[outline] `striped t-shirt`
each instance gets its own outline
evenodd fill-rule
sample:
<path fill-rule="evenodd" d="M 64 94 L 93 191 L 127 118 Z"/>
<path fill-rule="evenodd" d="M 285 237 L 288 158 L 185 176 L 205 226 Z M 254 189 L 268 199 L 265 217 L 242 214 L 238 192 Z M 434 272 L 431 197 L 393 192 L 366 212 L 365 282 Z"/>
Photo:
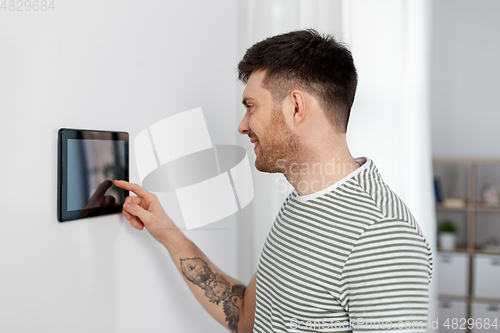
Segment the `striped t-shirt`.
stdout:
<path fill-rule="evenodd" d="M 295 190 L 285 200 L 267 237 L 258 266 L 256 285 L 256 307 L 254 329 L 255 333 L 289 332 L 426 332 L 428 309 L 428 286 L 432 273 L 432 257 L 431 250 L 416 221 L 404 203 L 383 181 L 374 163 L 368 158 L 360 157 L 355 159 L 361 166 L 333 185 L 319 192 L 300 197 Z"/>

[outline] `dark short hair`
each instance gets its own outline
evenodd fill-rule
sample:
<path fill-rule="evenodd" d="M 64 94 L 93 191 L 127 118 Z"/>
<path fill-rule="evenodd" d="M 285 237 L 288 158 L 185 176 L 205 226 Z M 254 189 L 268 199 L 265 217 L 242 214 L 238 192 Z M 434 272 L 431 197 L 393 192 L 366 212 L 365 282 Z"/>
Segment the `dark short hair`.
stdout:
<path fill-rule="evenodd" d="M 347 47 L 328 35 L 321 35 L 315 30 L 309 29 L 286 33 L 268 38 L 251 46 L 246 52 L 243 58 L 238 65 L 238 78 L 246 84 L 251 74 L 259 70 L 266 70 L 266 76 L 263 82 L 263 86 L 270 91 L 274 102 L 281 103 L 287 95 L 295 89 L 302 89 L 315 96 L 331 121 L 339 131 L 346 133 L 351 108 L 354 100 L 357 83 L 357 74 L 351 53 Z"/>

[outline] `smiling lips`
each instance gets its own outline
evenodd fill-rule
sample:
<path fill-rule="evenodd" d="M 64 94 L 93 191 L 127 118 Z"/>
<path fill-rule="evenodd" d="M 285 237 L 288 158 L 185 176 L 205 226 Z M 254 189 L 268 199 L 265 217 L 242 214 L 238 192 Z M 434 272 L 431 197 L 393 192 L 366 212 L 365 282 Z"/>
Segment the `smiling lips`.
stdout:
<path fill-rule="evenodd" d="M 251 143 L 255 144 L 254 145 L 254 150 L 255 150 L 259 143 L 259 141 L 257 140 L 251 140 Z"/>

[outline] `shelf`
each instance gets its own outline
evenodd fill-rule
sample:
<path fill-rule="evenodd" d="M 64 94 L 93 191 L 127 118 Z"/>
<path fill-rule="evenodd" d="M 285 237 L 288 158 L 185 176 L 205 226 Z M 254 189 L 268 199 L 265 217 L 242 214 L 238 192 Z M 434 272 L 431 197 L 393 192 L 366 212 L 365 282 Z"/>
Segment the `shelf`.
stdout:
<path fill-rule="evenodd" d="M 448 295 L 442 294 L 438 294 L 438 298 L 441 300 L 445 299 L 448 300 L 457 300 L 469 302 L 469 301 L 471 298 L 471 297 L 467 295 L 467 296 Z"/>
<path fill-rule="evenodd" d="M 500 303 L 500 299 L 490 298 L 483 298 L 471 296 L 473 297 L 470 298 L 471 302 L 475 302 L 492 303 Z"/>
<path fill-rule="evenodd" d="M 482 249 L 477 249 L 472 252 L 475 254 L 479 254 L 492 255 L 496 255 L 500 256 L 500 252 L 496 251 L 490 251 Z"/>
<path fill-rule="evenodd" d="M 471 211 L 500 212 L 500 205 L 475 204 L 471 204 L 467 205 L 464 207 L 447 207 L 440 204 L 436 204 L 436 210 L 443 211 Z"/>
<path fill-rule="evenodd" d="M 472 208 L 473 210 L 478 211 L 485 211 L 500 212 L 500 205 L 495 205 L 479 204 L 475 204 Z"/>
<path fill-rule="evenodd" d="M 500 159 L 496 158 L 465 158 L 445 157 L 437 157 L 433 158 L 433 163 L 446 164 L 500 164 Z"/>
<path fill-rule="evenodd" d="M 469 208 L 469 206 L 459 207 L 447 207 L 440 204 L 436 204 L 436 210 L 447 211 L 467 211 Z"/>
<path fill-rule="evenodd" d="M 455 207 L 445 206 L 441 203 L 436 203 L 435 210 L 438 215 L 438 225 L 445 220 L 452 220 L 458 226 L 457 243 L 460 247 L 453 250 L 443 250 L 438 247 L 437 252 L 441 255 L 456 255 L 454 259 L 450 260 L 450 266 L 454 263 L 459 266 L 454 266 L 457 271 L 462 271 L 458 267 L 462 267 L 465 253 L 467 264 L 467 270 L 459 277 L 455 275 L 440 281 L 443 292 L 453 293 L 454 290 L 445 289 L 451 283 L 450 279 L 467 278 L 467 289 L 459 292 L 465 296 L 455 296 L 438 293 L 439 300 L 466 302 L 466 316 L 470 319 L 474 302 L 483 303 L 500 303 L 499 293 L 478 292 L 482 297 L 473 296 L 474 290 L 487 284 L 489 290 L 497 290 L 499 272 L 498 267 L 491 268 L 483 263 L 488 260 L 477 255 L 493 256 L 496 261 L 500 256 L 500 252 L 484 250 L 481 245 L 488 243 L 495 238 L 500 239 L 500 205 L 489 205 L 484 202 L 483 192 L 485 187 L 500 183 L 500 158 L 456 158 L 442 157 L 433 159 L 433 166 L 434 178 L 438 180 L 439 195 L 443 201 L 449 198 L 448 203 L 457 205 Z M 483 279 L 487 276 L 492 277 L 490 281 Z M 453 266 L 446 267 L 453 271 Z M 472 332 L 468 328 L 465 332 Z"/>
<path fill-rule="evenodd" d="M 444 253 L 442 254 L 453 253 L 467 253 L 470 251 L 466 248 L 457 248 L 453 250 L 444 250 L 438 247 L 438 253 Z"/>
<path fill-rule="evenodd" d="M 443 300 L 455 300 L 469 302 L 473 302 L 494 303 L 500 303 L 500 299 L 491 298 L 487 298 L 475 297 L 471 295 L 462 296 L 452 295 L 438 294 L 438 299 Z"/>
<path fill-rule="evenodd" d="M 470 255 L 480 254 L 489 255 L 496 255 L 500 256 L 500 252 L 494 251 L 490 251 L 482 249 L 475 249 L 461 248 L 457 248 L 453 250 L 444 250 L 440 248 L 436 251 L 440 254 L 447 254 L 462 253 L 466 253 Z"/>

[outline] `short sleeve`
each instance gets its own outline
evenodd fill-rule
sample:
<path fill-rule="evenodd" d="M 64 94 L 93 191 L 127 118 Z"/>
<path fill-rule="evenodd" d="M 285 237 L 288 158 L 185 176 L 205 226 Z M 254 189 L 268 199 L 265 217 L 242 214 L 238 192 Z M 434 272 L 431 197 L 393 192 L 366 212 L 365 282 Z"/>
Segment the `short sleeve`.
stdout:
<path fill-rule="evenodd" d="M 341 279 L 341 303 L 347 311 L 354 332 L 403 332 L 408 333 L 427 332 L 428 300 L 428 286 L 432 271 L 432 256 L 428 245 L 425 239 L 415 227 L 404 221 L 391 219 L 386 219 L 375 222 L 360 235 L 343 267 Z"/>

